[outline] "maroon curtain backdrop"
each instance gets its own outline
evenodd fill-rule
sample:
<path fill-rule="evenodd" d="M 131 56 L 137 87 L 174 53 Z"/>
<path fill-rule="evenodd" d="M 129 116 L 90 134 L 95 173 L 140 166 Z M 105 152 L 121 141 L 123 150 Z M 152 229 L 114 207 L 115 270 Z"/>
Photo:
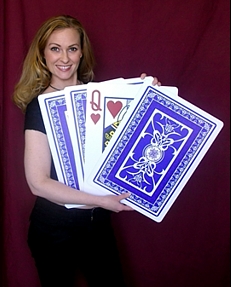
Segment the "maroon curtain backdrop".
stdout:
<path fill-rule="evenodd" d="M 143 1 L 127 0 L 96 1 L 58 0 L 17 0 L 0 0 L 1 6 L 0 48 L 1 52 L 0 62 L 1 76 L 0 114 L 1 126 L 0 133 L 1 167 L 1 221 L 3 228 L 1 250 L 5 254 L 1 257 L 3 282 L 1 286 L 8 287 L 38 287 L 39 283 L 35 267 L 26 243 L 27 237 L 28 219 L 34 200 L 26 184 L 23 168 L 23 127 L 24 115 L 11 103 L 13 88 L 20 75 L 22 60 L 35 33 L 41 23 L 49 17 L 59 14 L 70 14 L 77 17 L 83 24 L 87 30 L 92 43 L 97 61 L 95 72 L 97 81 L 118 77 L 136 77 L 142 72 L 146 72 L 150 75 L 158 76 L 163 85 L 170 85 L 178 87 L 179 95 L 223 121 L 225 126 L 167 215 L 161 223 L 157 223 L 136 212 L 115 214 L 113 220 L 128 287 L 229 287 L 229 257 L 230 253 L 229 236 L 229 151 L 230 147 L 229 104 L 230 77 L 229 64 L 229 0 L 147 0 Z M 80 286 L 85 286 L 83 281 Z"/>

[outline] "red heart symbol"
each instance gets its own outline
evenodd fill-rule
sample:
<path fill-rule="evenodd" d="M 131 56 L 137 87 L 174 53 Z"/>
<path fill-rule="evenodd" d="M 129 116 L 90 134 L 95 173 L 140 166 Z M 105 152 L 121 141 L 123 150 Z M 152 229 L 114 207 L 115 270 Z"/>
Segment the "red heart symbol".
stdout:
<path fill-rule="evenodd" d="M 114 119 L 118 113 L 119 113 L 122 108 L 122 103 L 119 101 L 116 102 L 110 101 L 107 103 L 107 107 Z"/>
<path fill-rule="evenodd" d="M 97 123 L 100 118 L 100 115 L 98 114 L 91 114 L 91 118 L 95 124 Z"/>

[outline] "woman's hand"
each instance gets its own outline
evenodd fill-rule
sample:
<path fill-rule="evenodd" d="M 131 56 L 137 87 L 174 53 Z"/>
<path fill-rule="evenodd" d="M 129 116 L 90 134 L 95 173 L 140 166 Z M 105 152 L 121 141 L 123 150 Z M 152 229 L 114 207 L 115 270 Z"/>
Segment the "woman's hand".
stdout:
<path fill-rule="evenodd" d="M 161 86 L 161 82 L 159 81 L 157 77 L 153 77 L 153 80 L 152 85 L 153 85 L 156 86 L 154 85 Z M 141 79 L 143 79 L 148 75 L 146 73 L 142 73 L 140 76 Z"/>
<path fill-rule="evenodd" d="M 102 202 L 101 207 L 104 207 L 102 208 L 107 209 L 117 213 L 123 211 L 132 211 L 133 209 L 129 206 L 126 205 L 122 203 L 121 204 L 121 200 L 128 198 L 131 195 L 128 193 L 122 193 L 124 194 L 116 195 L 110 195 L 102 196 Z"/>

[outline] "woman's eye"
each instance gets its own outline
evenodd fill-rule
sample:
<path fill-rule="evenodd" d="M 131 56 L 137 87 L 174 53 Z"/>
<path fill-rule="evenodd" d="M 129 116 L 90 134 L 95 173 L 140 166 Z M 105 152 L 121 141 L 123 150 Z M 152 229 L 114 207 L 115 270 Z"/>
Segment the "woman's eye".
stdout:
<path fill-rule="evenodd" d="M 54 51 L 59 51 L 59 48 L 57 47 L 52 47 L 51 50 Z"/>
<path fill-rule="evenodd" d="M 77 51 L 77 48 L 76 47 L 72 47 L 71 46 L 70 51 L 75 52 L 73 51 Z"/>

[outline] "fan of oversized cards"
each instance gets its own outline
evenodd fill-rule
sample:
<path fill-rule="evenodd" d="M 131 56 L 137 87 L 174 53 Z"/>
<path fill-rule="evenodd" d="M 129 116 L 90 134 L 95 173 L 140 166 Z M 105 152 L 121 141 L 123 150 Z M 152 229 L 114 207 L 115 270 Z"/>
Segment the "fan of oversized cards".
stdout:
<path fill-rule="evenodd" d="M 136 78 L 125 79 L 121 78 L 106 81 L 68 87 L 60 91 L 40 95 L 38 98 L 57 174 L 59 181 L 73 188 L 89 193 L 98 195 L 130 193 L 129 197 L 122 202 L 135 210 L 157 222 L 161 222 L 223 127 L 223 123 L 216 118 L 180 97 L 176 87 L 166 86 L 152 86 L 153 77 L 147 77 L 143 80 Z M 79 205 L 66 204 L 67 208 L 81 207 Z"/>

